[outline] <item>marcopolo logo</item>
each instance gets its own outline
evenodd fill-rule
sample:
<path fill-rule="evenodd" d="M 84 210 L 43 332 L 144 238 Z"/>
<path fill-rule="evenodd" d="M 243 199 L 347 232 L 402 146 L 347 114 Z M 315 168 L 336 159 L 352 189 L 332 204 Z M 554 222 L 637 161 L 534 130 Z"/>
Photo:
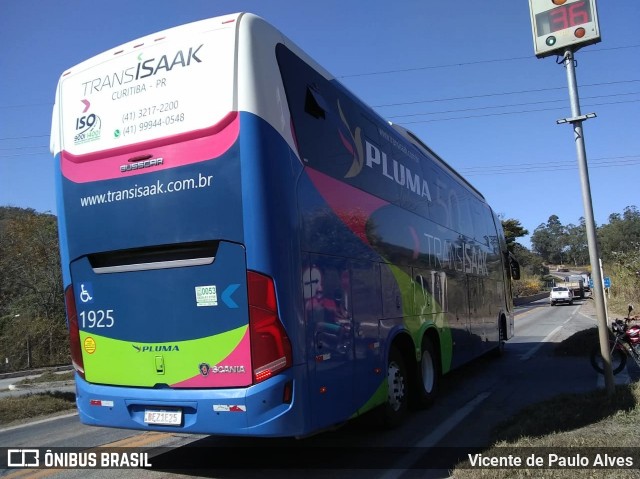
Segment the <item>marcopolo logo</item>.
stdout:
<path fill-rule="evenodd" d="M 135 158 L 129 161 L 129 163 L 120 166 L 120 172 L 124 173 L 125 172 L 143 169 L 152 167 L 156 166 L 160 166 L 164 164 L 164 158 L 152 158 L 140 157 L 140 159 Z"/>

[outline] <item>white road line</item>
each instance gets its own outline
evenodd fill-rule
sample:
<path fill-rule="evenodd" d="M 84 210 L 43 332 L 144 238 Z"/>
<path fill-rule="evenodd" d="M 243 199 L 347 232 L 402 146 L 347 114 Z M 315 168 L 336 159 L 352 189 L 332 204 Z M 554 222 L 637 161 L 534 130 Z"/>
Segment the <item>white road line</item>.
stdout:
<path fill-rule="evenodd" d="M 520 356 L 521 361 L 528 361 L 545 343 L 550 342 L 554 335 L 558 333 L 565 325 L 573 319 L 578 312 L 580 308 L 576 308 L 568 318 L 562 324 L 557 327 L 542 340 L 538 343 L 531 349 L 525 354 Z"/>
<path fill-rule="evenodd" d="M 434 430 L 413 446 L 414 451 L 406 456 L 400 461 L 391 467 L 380 479 L 396 479 L 400 477 L 416 463 L 425 452 L 425 449 L 436 445 L 450 432 L 468 416 L 478 406 L 492 394 L 489 392 L 485 392 L 480 394 L 466 404 Z"/>
<path fill-rule="evenodd" d="M 552 337 L 559 331 L 563 328 L 564 324 L 559 326 L 546 336 L 543 340 L 539 342 L 525 354 L 519 357 L 523 361 L 527 361 L 547 342 L 549 342 Z"/>
<path fill-rule="evenodd" d="M 78 415 L 78 412 L 68 414 L 53 416 L 48 418 L 30 422 L 6 428 L 0 429 L 0 433 L 2 433 L 23 428 L 34 425 L 41 424 L 53 421 L 60 419 L 72 417 Z"/>

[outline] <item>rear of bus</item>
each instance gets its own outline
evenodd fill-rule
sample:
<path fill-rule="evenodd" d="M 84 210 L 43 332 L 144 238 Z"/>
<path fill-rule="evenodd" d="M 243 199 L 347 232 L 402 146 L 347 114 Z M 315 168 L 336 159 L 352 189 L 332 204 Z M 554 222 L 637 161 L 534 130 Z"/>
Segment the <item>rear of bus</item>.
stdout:
<path fill-rule="evenodd" d="M 241 125 L 257 123 L 238 108 L 236 42 L 241 16 L 233 15 L 198 22 L 148 36 L 96 56 L 64 73 L 59 82 L 53 116 L 51 146 L 56 162 L 60 243 L 72 360 L 76 371 L 77 403 L 82 423 L 102 426 L 213 434 L 296 435 L 303 426 L 285 420 L 294 408 L 293 386 L 301 368 L 293 365 L 292 342 L 282 322 L 282 310 L 268 263 L 248 262 L 262 254 L 255 235 L 268 235 L 254 219 L 262 214 L 260 194 L 261 180 L 251 163 L 262 161 L 249 141 L 242 142 Z"/>

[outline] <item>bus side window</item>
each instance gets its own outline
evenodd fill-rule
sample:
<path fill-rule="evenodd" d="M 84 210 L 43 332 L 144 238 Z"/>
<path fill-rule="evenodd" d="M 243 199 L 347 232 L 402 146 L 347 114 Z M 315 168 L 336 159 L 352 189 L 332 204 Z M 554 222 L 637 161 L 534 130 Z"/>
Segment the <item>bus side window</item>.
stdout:
<path fill-rule="evenodd" d="M 451 191 L 449 197 L 449 201 L 451 216 L 451 228 L 455 231 L 461 231 L 460 226 L 460 220 L 459 203 L 456 195 L 454 191 Z"/>
<path fill-rule="evenodd" d="M 326 112 L 328 111 L 328 107 L 326 102 L 317 89 L 318 88 L 314 85 L 307 86 L 305 101 L 305 112 L 317 119 L 326 119 Z"/>

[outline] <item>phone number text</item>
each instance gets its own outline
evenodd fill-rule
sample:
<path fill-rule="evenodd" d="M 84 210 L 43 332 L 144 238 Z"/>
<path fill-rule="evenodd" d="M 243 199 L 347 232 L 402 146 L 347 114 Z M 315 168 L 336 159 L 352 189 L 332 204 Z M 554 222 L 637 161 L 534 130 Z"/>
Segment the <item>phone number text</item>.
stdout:
<path fill-rule="evenodd" d="M 129 125 L 123 128 L 122 133 L 124 135 L 132 135 L 137 133 L 147 131 L 155 128 L 172 125 L 183 122 L 185 120 L 185 116 L 184 112 L 179 114 L 171 115 L 161 118 L 140 122 L 136 125 Z"/>
<path fill-rule="evenodd" d="M 176 112 L 179 107 L 179 100 L 174 100 L 155 105 L 153 105 L 142 107 L 136 110 L 131 110 L 122 114 L 122 122 L 125 123 L 134 121 L 140 119 L 151 117 L 155 115 L 161 115 L 170 112 Z"/>

